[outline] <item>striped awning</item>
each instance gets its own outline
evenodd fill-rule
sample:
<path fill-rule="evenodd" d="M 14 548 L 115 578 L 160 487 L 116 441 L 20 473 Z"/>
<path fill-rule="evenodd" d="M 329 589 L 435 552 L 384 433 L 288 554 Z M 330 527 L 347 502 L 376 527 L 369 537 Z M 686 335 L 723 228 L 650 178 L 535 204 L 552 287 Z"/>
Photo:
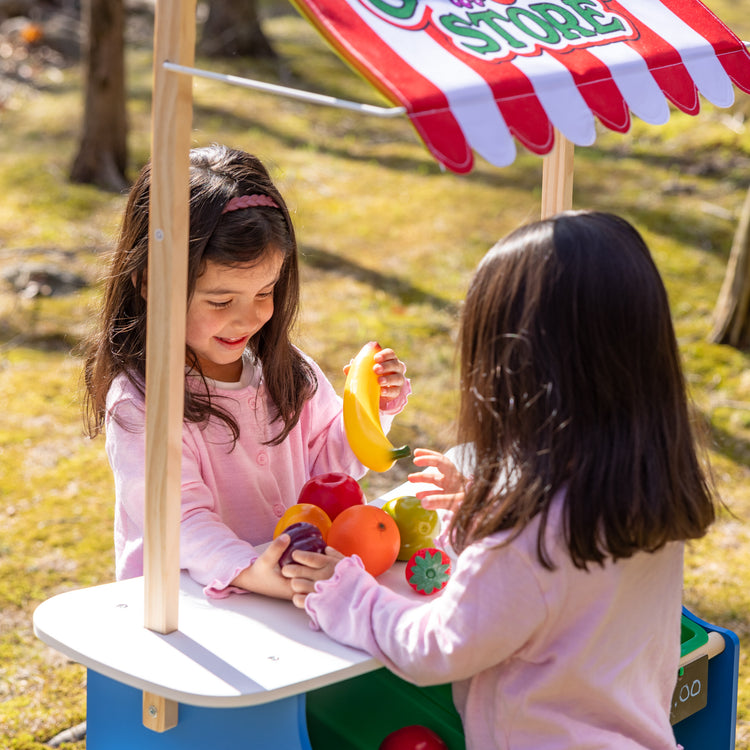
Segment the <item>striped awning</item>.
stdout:
<path fill-rule="evenodd" d="M 341 55 L 395 103 L 404 106 L 416 130 L 437 160 L 456 173 L 471 171 L 474 151 L 493 165 L 506 166 L 516 158 L 516 141 L 534 153 L 547 154 L 553 146 L 555 128 L 574 144 L 585 146 L 595 142 L 595 120 L 614 131 L 627 132 L 632 114 L 651 124 L 664 124 L 670 117 L 669 103 L 694 116 L 700 109 L 699 94 L 716 106 L 727 107 L 735 101 L 733 85 L 750 94 L 750 57 L 743 43 L 699 0 L 388 0 L 294 0 L 299 9 Z"/>

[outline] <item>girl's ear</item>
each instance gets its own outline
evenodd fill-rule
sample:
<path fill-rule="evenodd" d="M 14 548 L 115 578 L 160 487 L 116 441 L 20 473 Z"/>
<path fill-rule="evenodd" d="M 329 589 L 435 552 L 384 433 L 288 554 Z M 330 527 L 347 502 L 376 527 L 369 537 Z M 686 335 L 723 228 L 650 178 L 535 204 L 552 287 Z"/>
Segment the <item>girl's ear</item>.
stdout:
<path fill-rule="evenodd" d="M 147 273 L 144 269 L 142 276 L 141 284 L 140 289 L 140 293 L 141 297 L 145 300 L 147 299 Z M 131 281 L 135 289 L 137 289 L 137 279 L 138 275 L 135 270 L 131 275 Z"/>

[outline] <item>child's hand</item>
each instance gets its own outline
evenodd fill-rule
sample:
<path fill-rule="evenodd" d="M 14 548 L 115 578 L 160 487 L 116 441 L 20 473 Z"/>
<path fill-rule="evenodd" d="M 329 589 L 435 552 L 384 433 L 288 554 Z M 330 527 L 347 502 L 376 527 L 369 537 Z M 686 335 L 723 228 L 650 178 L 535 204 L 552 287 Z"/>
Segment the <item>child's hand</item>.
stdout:
<path fill-rule="evenodd" d="M 424 471 L 408 475 L 408 480 L 415 483 L 428 482 L 436 485 L 438 489 L 417 491 L 414 495 L 419 498 L 424 508 L 429 509 L 444 509 L 453 510 L 457 509 L 464 497 L 467 480 L 449 459 L 439 452 L 419 448 L 414 450 L 413 461 L 417 466 L 427 467 Z"/>
<path fill-rule="evenodd" d="M 292 602 L 297 608 L 304 608 L 305 597 L 314 590 L 314 586 L 317 581 L 326 580 L 332 576 L 337 563 L 344 558 L 343 554 L 331 547 L 326 547 L 325 554 L 321 554 L 303 550 L 296 550 L 292 556 L 295 562 L 285 565 L 282 569 L 282 575 L 290 580 L 290 586 L 293 593 Z"/>
<path fill-rule="evenodd" d="M 406 381 L 405 375 L 406 365 L 400 361 L 392 349 L 386 348 L 375 353 L 373 370 L 377 377 L 381 390 L 380 409 L 388 409 L 388 401 L 394 400 L 399 396 Z M 350 363 L 343 368 L 346 375 L 350 368 Z"/>
<path fill-rule="evenodd" d="M 282 534 L 275 538 L 270 544 L 252 564 L 244 570 L 232 581 L 232 585 L 257 593 L 283 599 L 292 599 L 293 592 L 290 581 L 282 575 L 278 565 L 279 560 L 291 541 L 288 534 Z"/>
<path fill-rule="evenodd" d="M 375 364 L 373 368 L 381 388 L 381 408 L 387 408 L 387 402 L 397 398 L 400 394 L 406 381 L 405 377 L 406 365 L 400 361 L 392 349 L 387 348 L 381 350 L 374 355 Z"/>

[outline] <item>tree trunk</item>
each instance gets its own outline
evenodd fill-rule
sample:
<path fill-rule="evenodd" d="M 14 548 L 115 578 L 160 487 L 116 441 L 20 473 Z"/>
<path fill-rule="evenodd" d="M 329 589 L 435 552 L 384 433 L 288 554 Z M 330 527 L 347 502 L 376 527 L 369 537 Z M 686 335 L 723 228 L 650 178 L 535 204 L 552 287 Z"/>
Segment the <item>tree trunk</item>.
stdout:
<path fill-rule="evenodd" d="M 750 348 L 750 189 L 749 187 L 734 237 L 725 277 L 714 312 L 714 327 L 708 339 L 713 342 L 730 345 L 742 349 Z"/>
<path fill-rule="evenodd" d="M 124 54 L 124 0 L 85 0 L 82 11 L 87 31 L 85 103 L 82 134 L 78 152 L 71 169 L 70 179 L 75 182 L 93 184 L 108 190 L 121 191 L 129 185 L 126 177 L 127 155 L 127 133 Z"/>
<path fill-rule="evenodd" d="M 209 57 L 224 57 L 239 56 L 276 59 L 276 53 L 261 28 L 257 10 L 257 0 L 213 0 L 209 5 L 209 12 L 203 27 L 199 49 L 200 53 Z"/>

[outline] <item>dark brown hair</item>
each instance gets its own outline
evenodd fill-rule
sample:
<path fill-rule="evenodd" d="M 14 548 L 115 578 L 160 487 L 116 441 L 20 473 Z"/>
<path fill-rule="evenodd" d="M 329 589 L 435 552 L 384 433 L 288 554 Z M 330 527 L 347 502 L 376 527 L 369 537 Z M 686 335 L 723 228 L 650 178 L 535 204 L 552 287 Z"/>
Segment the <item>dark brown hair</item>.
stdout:
<path fill-rule="evenodd" d="M 701 537 L 715 517 L 713 489 L 698 460 L 685 386 L 666 291 L 644 240 L 628 222 L 609 213 L 569 212 L 516 230 L 490 250 L 477 269 L 464 304 L 460 333 L 461 379 L 459 441 L 475 444 L 476 471 L 450 529 L 457 550 L 496 531 L 509 530 L 509 542 L 540 514 L 537 553 L 544 567 L 554 568 L 545 545 L 545 533 L 552 497 L 564 489 L 563 517 L 565 541 L 574 565 L 586 569 L 587 563 L 628 557 L 640 550 L 655 551 L 670 541 Z"/>
<path fill-rule="evenodd" d="M 282 421 L 280 432 L 268 443 L 280 444 L 297 422 L 304 402 L 314 393 L 317 384 L 311 367 L 290 341 L 290 333 L 299 307 L 298 253 L 293 226 L 286 203 L 258 158 L 239 150 L 217 145 L 190 151 L 190 214 L 188 276 L 188 302 L 207 261 L 229 266 L 246 266 L 259 262 L 268 251 L 280 251 L 284 258 L 280 277 L 273 290 L 274 315 L 248 343 L 248 347 L 262 364 L 265 384 L 277 411 L 273 421 Z M 150 164 L 145 166 L 130 193 L 118 241 L 112 257 L 97 328 L 87 344 L 84 373 L 88 435 L 98 435 L 104 424 L 107 392 L 116 376 L 123 372 L 143 394 L 145 378 L 146 304 L 142 291 L 147 272 L 148 250 L 149 200 L 151 177 Z M 212 415 L 225 422 L 235 442 L 239 433 L 237 423 L 204 389 L 185 388 L 185 421 L 203 423 Z M 279 207 L 254 207 L 221 214 L 231 197 L 255 194 L 269 196 Z M 186 361 L 202 377 L 197 357 L 186 346 Z"/>

